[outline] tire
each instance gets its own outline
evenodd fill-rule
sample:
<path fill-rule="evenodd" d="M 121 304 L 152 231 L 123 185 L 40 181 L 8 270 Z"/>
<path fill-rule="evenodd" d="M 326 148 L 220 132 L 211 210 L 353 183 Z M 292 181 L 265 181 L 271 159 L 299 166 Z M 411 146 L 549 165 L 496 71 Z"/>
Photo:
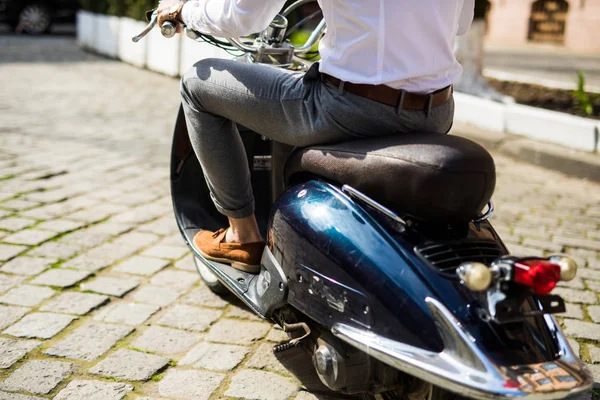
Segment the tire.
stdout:
<path fill-rule="evenodd" d="M 20 32 L 33 35 L 40 35 L 49 31 L 52 24 L 52 14 L 50 8 L 41 3 L 31 3 L 24 7 L 19 16 L 19 20 L 17 24 L 17 31 Z"/>
<path fill-rule="evenodd" d="M 213 293 L 222 295 L 224 294 L 228 294 L 229 290 L 221 283 L 213 272 L 198 258 L 194 257 L 196 268 L 199 274 L 202 281 Z"/>

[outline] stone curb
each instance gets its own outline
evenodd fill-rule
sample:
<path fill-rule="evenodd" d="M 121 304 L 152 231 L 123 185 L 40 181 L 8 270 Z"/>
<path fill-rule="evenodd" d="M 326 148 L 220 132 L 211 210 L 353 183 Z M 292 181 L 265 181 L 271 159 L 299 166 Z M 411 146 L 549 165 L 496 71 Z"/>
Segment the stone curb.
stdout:
<path fill-rule="evenodd" d="M 513 103 L 502 103 L 462 93 L 455 93 L 456 110 L 455 121 L 472 124 L 481 128 L 498 132 L 516 134 L 531 139 L 552 143 L 574 149 L 594 153 L 598 151 L 600 131 L 600 121 L 594 119 L 581 117 L 559 112 Z"/>
<path fill-rule="evenodd" d="M 480 144 L 489 150 L 498 152 L 513 158 L 536 165 L 561 172 L 575 177 L 587 179 L 591 181 L 600 182 L 600 158 L 599 154 L 575 150 L 558 145 L 540 142 L 519 136 L 486 130 L 473 125 L 460 123 L 455 124 L 451 134 L 468 138 Z"/>

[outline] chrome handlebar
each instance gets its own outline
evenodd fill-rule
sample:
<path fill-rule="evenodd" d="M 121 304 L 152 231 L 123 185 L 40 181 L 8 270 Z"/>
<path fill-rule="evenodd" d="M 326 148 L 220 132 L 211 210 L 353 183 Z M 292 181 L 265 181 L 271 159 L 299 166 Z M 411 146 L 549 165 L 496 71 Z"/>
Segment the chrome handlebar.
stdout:
<path fill-rule="evenodd" d="M 154 11 L 148 24 L 144 30 L 139 34 L 132 37 L 132 41 L 135 43 L 139 42 L 145 36 L 157 25 L 158 21 L 158 12 Z M 178 23 L 170 21 L 166 21 L 161 28 L 161 32 L 164 37 L 169 38 L 173 37 L 177 33 Z"/>

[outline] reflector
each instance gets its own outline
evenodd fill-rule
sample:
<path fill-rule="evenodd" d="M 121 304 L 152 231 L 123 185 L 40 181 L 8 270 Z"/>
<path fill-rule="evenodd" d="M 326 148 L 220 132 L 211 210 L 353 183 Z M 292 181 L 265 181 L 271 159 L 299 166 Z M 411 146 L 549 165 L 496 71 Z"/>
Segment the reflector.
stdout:
<path fill-rule="evenodd" d="M 539 295 L 545 295 L 551 292 L 555 287 L 560 278 L 561 269 L 559 265 L 550 262 L 545 260 L 535 259 L 529 259 L 525 260 L 520 260 L 515 262 L 513 268 L 513 281 L 520 284 L 527 286 L 535 293 Z"/>

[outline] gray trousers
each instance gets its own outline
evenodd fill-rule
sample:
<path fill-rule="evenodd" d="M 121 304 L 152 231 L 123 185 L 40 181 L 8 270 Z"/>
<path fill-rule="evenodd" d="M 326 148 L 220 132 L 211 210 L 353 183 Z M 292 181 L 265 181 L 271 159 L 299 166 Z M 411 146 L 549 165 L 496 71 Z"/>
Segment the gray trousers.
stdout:
<path fill-rule="evenodd" d="M 444 134 L 450 130 L 453 121 L 454 107 L 453 100 L 432 109 L 428 117 L 424 111 L 403 110 L 367 99 L 342 90 L 322 80 L 316 64 L 312 66 L 306 74 L 292 73 L 269 66 L 243 63 L 231 60 L 206 59 L 199 62 L 184 75 L 181 84 L 184 111 L 191 142 L 205 175 L 212 198 L 219 212 L 231 218 L 242 218 L 250 216 L 254 211 L 254 202 L 246 154 L 236 124 L 239 124 L 276 141 L 299 147 L 362 138 L 422 131 Z"/>

